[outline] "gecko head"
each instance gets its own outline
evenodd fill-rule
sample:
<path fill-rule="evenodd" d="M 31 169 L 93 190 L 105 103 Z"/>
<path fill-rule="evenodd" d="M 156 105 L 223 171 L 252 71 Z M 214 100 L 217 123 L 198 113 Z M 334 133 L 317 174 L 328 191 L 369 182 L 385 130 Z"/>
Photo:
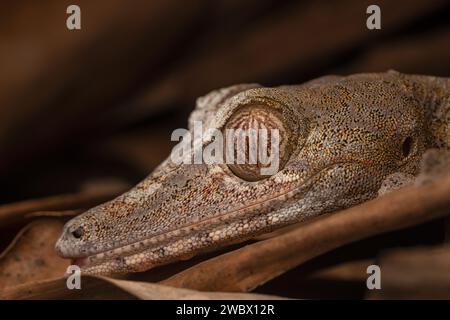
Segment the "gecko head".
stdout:
<path fill-rule="evenodd" d="M 226 100 L 211 113 L 205 109 L 203 121 L 206 129 L 217 129 L 225 137 L 223 142 L 212 133 L 194 141 L 193 152 L 180 158 L 191 160 L 178 163 L 171 156 L 148 177 L 128 192 L 111 201 L 94 208 L 69 221 L 56 245 L 56 250 L 61 256 L 74 259 L 84 272 L 102 274 L 142 271 L 157 265 L 189 257 L 202 251 L 245 240 L 262 233 L 324 213 L 344 208 L 374 197 L 384 177 L 394 172 L 415 173 L 420 157 L 427 145 L 426 116 L 421 105 L 393 79 L 376 76 L 353 76 L 326 83 L 313 83 L 298 87 L 258 88 L 242 92 Z M 197 150 L 210 152 L 215 155 L 220 150 L 231 150 L 237 155 L 240 136 L 232 135 L 230 140 L 226 139 L 226 129 L 267 129 L 269 143 L 256 145 L 270 156 L 268 162 L 250 161 L 250 138 L 244 138 L 244 161 L 240 163 L 227 161 L 223 163 L 191 163 Z M 184 141 L 196 129 L 192 121 L 189 132 L 184 134 Z M 275 163 L 274 170 L 264 171 Z M 279 140 L 270 140 L 277 135 Z"/>

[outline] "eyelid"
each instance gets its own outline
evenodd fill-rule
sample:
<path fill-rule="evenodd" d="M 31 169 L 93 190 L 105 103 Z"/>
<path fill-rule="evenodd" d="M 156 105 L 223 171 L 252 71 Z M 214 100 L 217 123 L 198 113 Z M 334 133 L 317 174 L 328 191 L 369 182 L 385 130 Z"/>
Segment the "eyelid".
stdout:
<path fill-rule="evenodd" d="M 227 167 L 232 174 L 246 181 L 259 181 L 267 178 L 279 171 L 280 167 L 284 165 L 290 156 L 291 149 L 289 144 L 292 134 L 286 126 L 282 113 L 278 110 L 262 104 L 247 105 L 235 112 L 225 124 L 224 130 L 236 130 L 232 137 L 232 141 L 225 140 L 224 148 L 228 149 L 223 152 L 226 153 L 231 146 L 235 156 L 234 161 L 239 159 L 238 153 L 240 144 L 245 141 L 245 145 L 240 145 L 245 148 L 244 163 L 228 163 Z M 253 156 L 249 155 L 250 139 L 256 143 L 253 147 L 257 154 Z M 279 142 L 278 152 L 274 154 L 273 144 L 275 136 L 279 137 L 278 144 Z M 263 151 L 268 158 L 264 158 L 270 162 L 263 161 L 260 157 L 261 152 L 260 146 L 268 150 Z M 264 141 L 261 145 L 261 132 L 258 130 L 264 130 L 265 137 L 270 140 Z M 264 168 L 273 169 L 273 172 L 263 172 Z M 242 136 L 237 136 L 238 130 L 241 130 Z M 250 159 L 256 160 L 256 163 L 250 163 Z M 254 139 L 250 138 L 251 134 L 255 134 Z M 276 162 L 272 160 L 278 155 Z M 276 136 L 272 130 L 277 130 Z M 270 149 L 271 155 L 267 155 Z M 256 130 L 251 132 L 247 130 Z M 245 140 L 240 139 L 240 137 L 244 138 Z"/>

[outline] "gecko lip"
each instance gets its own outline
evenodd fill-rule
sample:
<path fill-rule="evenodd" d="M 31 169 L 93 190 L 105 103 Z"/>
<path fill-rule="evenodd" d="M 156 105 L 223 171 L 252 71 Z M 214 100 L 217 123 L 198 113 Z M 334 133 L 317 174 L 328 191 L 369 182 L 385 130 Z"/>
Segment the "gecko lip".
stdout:
<path fill-rule="evenodd" d="M 174 254 L 166 249 L 173 247 L 175 243 L 182 241 L 187 241 L 193 236 L 200 234 L 207 234 L 211 235 L 211 231 L 216 230 L 222 226 L 242 221 L 244 219 L 248 220 L 259 215 L 264 215 L 269 216 L 273 211 L 263 213 L 259 210 L 263 204 L 266 204 L 271 201 L 279 201 L 290 197 L 301 192 L 303 198 L 313 183 L 315 177 L 319 177 L 324 171 L 331 170 L 342 164 L 365 164 L 359 161 L 346 161 L 331 164 L 319 170 L 306 179 L 304 183 L 284 192 L 258 203 L 242 208 L 189 225 L 160 234 L 129 244 L 89 255 L 74 257 L 66 256 L 66 258 L 72 258 L 74 263 L 81 267 L 84 273 L 104 273 L 95 271 L 100 266 L 105 263 L 114 264 L 114 269 L 119 270 L 120 268 L 123 272 L 142 271 L 130 268 L 127 264 L 126 260 L 143 253 L 157 255 L 160 251 L 171 253 L 171 257 L 177 256 L 181 259 L 183 255 L 191 255 L 202 251 L 202 248 L 196 248 L 191 252 L 181 252 L 181 255 Z M 267 226 L 272 228 L 292 223 L 292 221 L 285 222 L 281 221 L 277 224 L 274 219 L 272 224 Z M 163 257 L 157 261 L 153 261 L 152 266 L 165 263 Z M 214 235 L 211 240 L 205 244 L 205 248 L 214 243 Z M 247 239 L 256 234 L 253 232 Z"/>

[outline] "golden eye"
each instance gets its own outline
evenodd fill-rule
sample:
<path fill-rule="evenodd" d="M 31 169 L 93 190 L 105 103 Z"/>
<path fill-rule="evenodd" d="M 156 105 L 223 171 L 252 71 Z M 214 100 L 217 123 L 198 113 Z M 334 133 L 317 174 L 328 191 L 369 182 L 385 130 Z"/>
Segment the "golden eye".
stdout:
<path fill-rule="evenodd" d="M 225 139 L 224 147 L 225 147 L 224 153 L 226 162 L 230 170 L 237 176 L 247 181 L 257 181 L 268 177 L 278 172 L 285 164 L 289 158 L 291 152 L 290 143 L 290 130 L 287 130 L 281 114 L 278 110 L 262 105 L 256 104 L 242 107 L 235 112 L 226 123 L 224 135 Z"/>

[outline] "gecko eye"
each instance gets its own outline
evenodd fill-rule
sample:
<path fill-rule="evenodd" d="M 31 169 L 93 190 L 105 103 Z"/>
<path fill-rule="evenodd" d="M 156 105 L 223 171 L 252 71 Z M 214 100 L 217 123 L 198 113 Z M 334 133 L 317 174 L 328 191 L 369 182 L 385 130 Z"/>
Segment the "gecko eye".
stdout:
<path fill-rule="evenodd" d="M 414 142 L 412 137 L 408 136 L 408 137 L 404 139 L 402 146 L 402 154 L 404 158 L 408 157 L 411 152 L 411 151 L 413 147 L 413 142 Z"/>
<path fill-rule="evenodd" d="M 275 174 L 282 168 L 289 158 L 290 154 L 289 146 L 290 132 L 285 126 L 283 122 L 281 113 L 275 109 L 262 105 L 248 105 L 237 110 L 226 123 L 224 135 L 225 136 L 224 153 L 227 165 L 234 174 L 244 180 L 249 181 L 256 181 L 261 180 Z"/>
<path fill-rule="evenodd" d="M 81 227 L 79 227 L 70 233 L 72 234 L 74 238 L 78 239 L 82 237 L 84 233 L 84 231 L 83 227 L 79 226 Z"/>

